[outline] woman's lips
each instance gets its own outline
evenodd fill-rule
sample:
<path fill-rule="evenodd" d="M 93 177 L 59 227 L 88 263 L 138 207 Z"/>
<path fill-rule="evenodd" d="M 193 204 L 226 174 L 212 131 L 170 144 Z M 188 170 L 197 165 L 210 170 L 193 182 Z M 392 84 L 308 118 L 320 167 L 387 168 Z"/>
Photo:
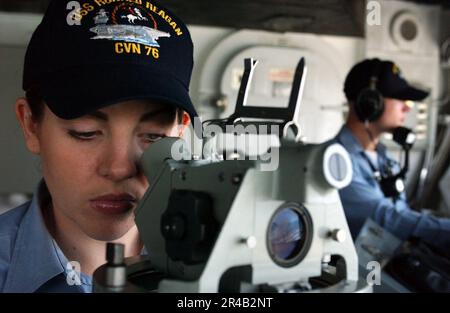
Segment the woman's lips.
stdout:
<path fill-rule="evenodd" d="M 128 194 L 111 194 L 98 197 L 90 200 L 90 206 L 94 209 L 104 214 L 111 215 L 124 213 L 132 209 L 136 203 L 136 199 L 132 196 Z"/>

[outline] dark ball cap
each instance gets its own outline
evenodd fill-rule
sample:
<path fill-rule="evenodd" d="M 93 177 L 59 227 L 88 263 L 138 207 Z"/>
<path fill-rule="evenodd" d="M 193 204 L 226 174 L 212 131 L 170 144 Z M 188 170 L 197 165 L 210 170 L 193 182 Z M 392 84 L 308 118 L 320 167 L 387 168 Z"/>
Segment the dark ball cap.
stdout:
<path fill-rule="evenodd" d="M 390 61 L 375 59 L 366 59 L 353 67 L 347 75 L 344 86 L 344 92 L 348 100 L 352 101 L 356 101 L 360 92 L 370 86 L 370 80 L 374 73 L 378 71 L 377 89 L 385 98 L 392 98 L 402 100 L 406 100 L 419 101 L 425 99 L 429 94 L 429 92 L 418 89 L 410 85 L 402 76 L 401 71 L 397 65 Z M 376 64 L 379 61 L 378 70 Z"/>
<path fill-rule="evenodd" d="M 197 115 L 188 93 L 193 64 L 193 44 L 188 30 L 184 23 L 171 12 L 155 1 L 135 0 L 90 0 L 79 1 L 51 0 L 42 21 L 33 34 L 26 53 L 22 88 L 26 91 L 34 85 L 38 86 L 45 101 L 54 114 L 64 119 L 77 118 L 108 105 L 130 100 L 151 100 L 178 107 L 186 111 L 193 118 Z"/>

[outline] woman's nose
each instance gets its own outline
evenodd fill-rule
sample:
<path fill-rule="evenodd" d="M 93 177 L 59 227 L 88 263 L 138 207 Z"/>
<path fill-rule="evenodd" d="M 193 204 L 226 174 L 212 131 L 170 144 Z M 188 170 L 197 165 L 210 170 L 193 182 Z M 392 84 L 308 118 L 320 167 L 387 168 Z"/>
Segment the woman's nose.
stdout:
<path fill-rule="evenodd" d="M 120 145 L 116 145 L 112 146 L 106 154 L 105 159 L 101 166 L 100 170 L 100 174 L 105 177 L 112 180 L 116 181 L 120 181 L 132 178 L 138 175 L 141 170 L 139 164 L 139 160 L 142 153 L 138 148 L 131 144 L 124 144 Z"/>

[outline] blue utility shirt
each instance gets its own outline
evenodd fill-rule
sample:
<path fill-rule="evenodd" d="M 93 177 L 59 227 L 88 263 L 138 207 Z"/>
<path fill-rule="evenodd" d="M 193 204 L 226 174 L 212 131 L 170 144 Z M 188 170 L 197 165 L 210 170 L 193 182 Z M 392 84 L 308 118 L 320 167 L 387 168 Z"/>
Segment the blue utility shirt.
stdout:
<path fill-rule="evenodd" d="M 387 230 L 399 238 L 405 240 L 412 236 L 421 238 L 426 242 L 446 251 L 450 251 L 450 219 L 440 218 L 414 211 L 408 206 L 404 192 L 395 202 L 390 198 L 385 197 L 365 156 L 363 148 L 348 128 L 344 125 L 333 141 L 341 143 L 350 155 L 353 171 L 353 177 L 350 185 L 340 190 L 339 192 L 346 216 L 353 238 L 357 236 L 366 219 L 370 217 Z M 376 149 L 378 156 L 378 168 L 382 172 L 390 164 L 395 173 L 400 169 L 397 162 L 388 156 L 384 145 L 379 144 Z"/>
<path fill-rule="evenodd" d="M 46 228 L 40 207 L 40 195 L 42 195 L 43 182 L 41 182 L 36 193 L 31 201 L 0 215 L 0 292 L 13 292 L 26 293 L 37 292 L 84 293 L 92 291 L 92 278 L 82 273 L 75 272 L 59 247 Z"/>

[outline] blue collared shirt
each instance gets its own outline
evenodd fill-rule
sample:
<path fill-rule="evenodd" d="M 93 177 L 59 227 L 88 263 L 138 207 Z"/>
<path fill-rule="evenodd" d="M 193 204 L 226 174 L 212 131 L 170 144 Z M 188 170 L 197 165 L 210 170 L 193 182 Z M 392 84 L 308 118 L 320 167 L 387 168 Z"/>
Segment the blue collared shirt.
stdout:
<path fill-rule="evenodd" d="M 92 278 L 82 273 L 75 272 L 59 247 L 46 228 L 40 207 L 39 192 L 35 192 L 33 200 L 25 204 L 0 215 L 0 292 L 13 292 L 26 293 L 37 292 L 86 293 L 92 291 Z"/>
<path fill-rule="evenodd" d="M 333 141 L 341 143 L 350 155 L 353 171 L 353 177 L 350 185 L 340 190 L 339 192 L 346 216 L 353 238 L 357 236 L 367 218 L 371 218 L 387 230 L 402 240 L 405 240 L 412 236 L 421 238 L 426 242 L 448 251 L 450 250 L 450 219 L 439 218 L 411 210 L 406 201 L 404 193 L 394 202 L 391 198 L 385 197 L 365 156 L 363 148 L 348 128 L 344 125 Z M 399 169 L 398 163 L 388 156 L 385 146 L 379 144 L 376 149 L 378 156 L 378 167 L 381 171 L 387 164 L 393 165 L 394 171 Z"/>

